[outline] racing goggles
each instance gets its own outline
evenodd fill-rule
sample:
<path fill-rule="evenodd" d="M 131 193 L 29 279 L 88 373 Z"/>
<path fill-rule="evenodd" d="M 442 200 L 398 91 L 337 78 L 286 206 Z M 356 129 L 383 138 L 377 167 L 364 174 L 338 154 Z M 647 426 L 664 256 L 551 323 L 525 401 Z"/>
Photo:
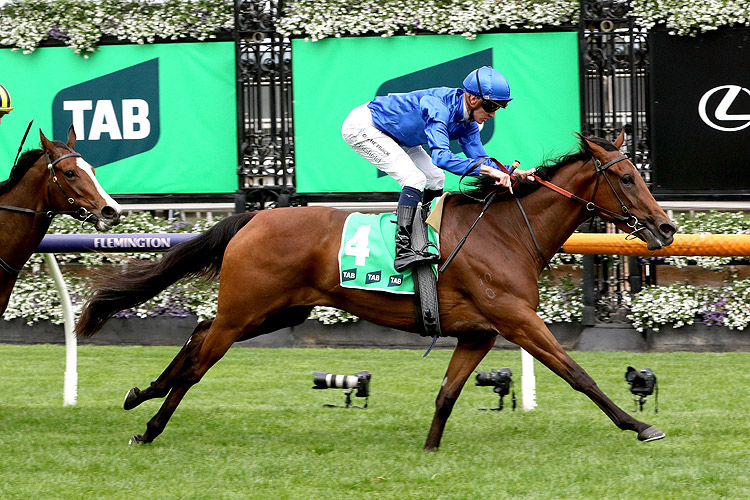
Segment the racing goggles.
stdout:
<path fill-rule="evenodd" d="M 501 108 L 505 109 L 507 106 L 509 101 L 497 101 L 482 99 L 481 106 L 485 112 L 490 113 L 494 112 Z"/>

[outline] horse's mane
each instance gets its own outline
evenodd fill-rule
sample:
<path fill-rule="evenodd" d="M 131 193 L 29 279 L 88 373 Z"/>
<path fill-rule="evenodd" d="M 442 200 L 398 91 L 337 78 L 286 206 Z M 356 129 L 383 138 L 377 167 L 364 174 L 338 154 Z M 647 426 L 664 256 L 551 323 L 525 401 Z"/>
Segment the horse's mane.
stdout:
<path fill-rule="evenodd" d="M 545 160 L 536 170 L 535 175 L 547 181 L 562 167 L 568 164 L 580 161 L 586 161 L 590 159 L 593 153 L 587 144 L 585 139 L 597 144 L 606 150 L 617 151 L 616 146 L 610 141 L 597 137 L 584 138 L 579 134 L 579 145 L 578 149 L 555 158 Z M 459 197 L 459 203 L 478 203 L 498 187 L 493 178 L 488 175 L 483 175 L 473 178 L 467 182 L 468 189 L 462 188 Z M 536 190 L 540 187 L 539 183 L 521 178 L 513 190 L 513 196 L 509 192 L 499 193 L 495 196 L 495 201 L 515 197 L 523 197 Z"/>
<path fill-rule="evenodd" d="M 0 182 L 0 195 L 4 194 L 14 187 L 24 176 L 28 171 L 38 160 L 44 152 L 42 149 L 31 149 L 22 153 L 16 164 L 12 168 L 8 179 L 4 181 Z M 58 140 L 52 141 L 55 146 L 69 150 L 66 144 Z"/>

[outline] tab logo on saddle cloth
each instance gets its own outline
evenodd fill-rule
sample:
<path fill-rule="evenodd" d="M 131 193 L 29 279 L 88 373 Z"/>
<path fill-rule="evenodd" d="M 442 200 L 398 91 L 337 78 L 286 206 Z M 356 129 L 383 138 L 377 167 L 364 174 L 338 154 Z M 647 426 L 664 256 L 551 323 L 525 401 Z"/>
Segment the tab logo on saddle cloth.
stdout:
<path fill-rule="evenodd" d="M 394 269 L 396 218 L 393 213 L 371 214 L 352 213 L 347 219 L 343 228 L 339 259 L 341 287 L 383 291 L 393 293 L 414 294 L 414 285 L 411 269 L 401 273 Z M 430 226 L 428 233 L 430 241 L 438 244 L 437 234 Z"/>

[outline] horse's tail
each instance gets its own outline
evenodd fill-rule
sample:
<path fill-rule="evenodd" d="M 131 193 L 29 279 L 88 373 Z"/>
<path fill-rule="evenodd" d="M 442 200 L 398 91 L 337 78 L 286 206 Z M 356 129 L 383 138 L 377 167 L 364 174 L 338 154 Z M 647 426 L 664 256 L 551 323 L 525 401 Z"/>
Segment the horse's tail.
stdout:
<path fill-rule="evenodd" d="M 127 271 L 123 273 L 110 275 L 94 286 L 94 293 L 85 305 L 76 327 L 76 334 L 81 337 L 90 337 L 100 330 L 106 321 L 118 312 L 144 303 L 182 278 L 189 276 L 215 277 L 220 271 L 224 252 L 229 242 L 241 228 L 245 226 L 256 213 L 244 213 L 234 215 L 222 220 L 210 229 L 194 238 L 179 244 L 164 254 L 160 261 L 133 261 L 129 263 Z"/>

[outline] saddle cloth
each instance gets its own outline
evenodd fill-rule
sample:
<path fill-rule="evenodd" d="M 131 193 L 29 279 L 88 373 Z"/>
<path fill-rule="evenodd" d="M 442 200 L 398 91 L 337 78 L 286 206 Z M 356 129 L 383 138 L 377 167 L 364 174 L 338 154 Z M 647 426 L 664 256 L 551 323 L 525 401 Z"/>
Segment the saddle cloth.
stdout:
<path fill-rule="evenodd" d="M 343 228 L 339 256 L 340 283 L 342 287 L 381 291 L 400 294 L 414 294 L 414 283 L 411 269 L 399 273 L 394 269 L 395 249 L 396 217 L 394 213 L 372 214 L 352 213 L 347 219 Z M 439 244 L 436 231 L 428 227 L 428 236 L 431 242 Z"/>

